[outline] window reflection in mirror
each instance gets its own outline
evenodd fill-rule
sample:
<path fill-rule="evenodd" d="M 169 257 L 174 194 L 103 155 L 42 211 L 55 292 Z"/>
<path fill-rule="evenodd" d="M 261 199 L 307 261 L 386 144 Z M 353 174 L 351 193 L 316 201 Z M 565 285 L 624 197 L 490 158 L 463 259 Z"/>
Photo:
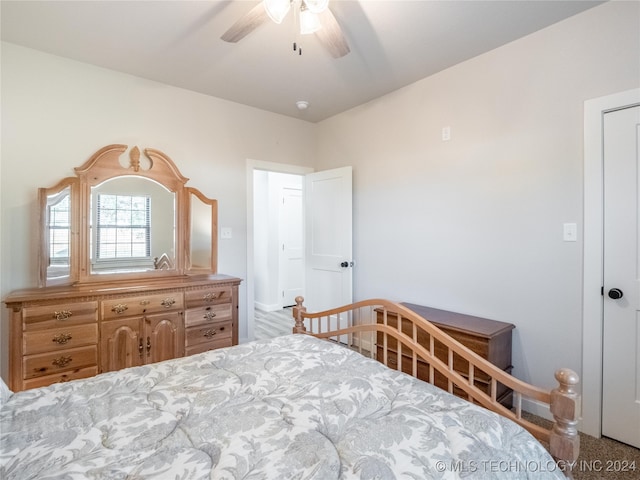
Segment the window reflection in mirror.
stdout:
<path fill-rule="evenodd" d="M 138 272 L 157 269 L 160 258 L 164 269 L 174 269 L 176 237 L 175 224 L 175 195 L 157 182 L 143 177 L 133 176 L 121 176 L 104 182 L 91 188 L 90 254 L 91 272 L 95 274 Z"/>
<path fill-rule="evenodd" d="M 59 192 L 46 196 L 46 220 L 47 244 L 46 246 L 48 258 L 47 272 L 46 277 L 53 280 L 70 275 L 71 206 L 70 197 L 70 187 L 67 186 Z"/>

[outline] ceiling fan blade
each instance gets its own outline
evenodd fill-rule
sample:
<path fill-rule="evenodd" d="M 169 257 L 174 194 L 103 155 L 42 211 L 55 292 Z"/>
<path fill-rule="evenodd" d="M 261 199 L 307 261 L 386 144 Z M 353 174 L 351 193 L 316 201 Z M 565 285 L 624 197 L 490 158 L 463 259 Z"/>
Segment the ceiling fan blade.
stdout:
<path fill-rule="evenodd" d="M 329 7 L 319 14 L 320 20 L 322 27 L 315 34 L 324 46 L 334 58 L 339 58 L 344 56 L 350 52 L 350 49 L 341 28 L 332 12 L 331 12 Z"/>
<path fill-rule="evenodd" d="M 227 42 L 236 43 L 250 33 L 269 19 L 262 1 L 261 1 L 246 14 L 233 24 L 221 37 L 221 39 Z"/>

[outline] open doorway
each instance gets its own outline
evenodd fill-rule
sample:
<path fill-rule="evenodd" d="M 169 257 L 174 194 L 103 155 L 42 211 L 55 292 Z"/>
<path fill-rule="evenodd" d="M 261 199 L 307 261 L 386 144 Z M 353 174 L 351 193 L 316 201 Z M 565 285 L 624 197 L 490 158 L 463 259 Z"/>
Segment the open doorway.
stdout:
<path fill-rule="evenodd" d="M 303 221 L 299 222 L 301 231 L 288 231 L 285 236 L 303 236 L 303 296 L 309 296 L 304 305 L 311 311 L 321 311 L 341 305 L 352 303 L 352 268 L 354 264 L 352 254 L 352 167 L 348 166 L 315 172 L 310 168 L 248 160 L 247 168 L 247 336 L 240 341 L 255 340 L 255 311 L 269 310 L 269 305 L 275 305 L 278 310 L 300 293 L 294 277 L 290 287 L 283 288 L 288 281 L 278 279 L 277 291 L 284 301 L 261 300 L 260 309 L 256 309 L 256 295 L 257 271 L 271 271 L 256 269 L 256 248 L 269 241 L 264 233 L 259 234 L 257 228 L 264 218 L 256 216 L 254 210 L 262 209 L 262 204 L 253 200 L 256 195 L 264 195 L 256 189 L 256 171 L 283 173 L 300 176 L 302 180 L 300 196 Z M 286 261 L 286 257 L 278 257 L 277 269 L 281 270 L 279 261 Z M 293 327 L 291 316 L 285 323 Z M 295 247 L 290 253 L 295 259 Z M 287 292 L 290 298 L 286 301 Z M 293 199 L 294 193 L 290 192 Z"/>
<path fill-rule="evenodd" d="M 293 322 L 290 312 L 285 307 L 294 304 L 295 296 L 304 294 L 304 252 L 303 248 L 304 226 L 303 214 L 304 176 L 314 169 L 299 166 L 248 160 L 247 165 L 247 322 L 248 341 L 261 336 L 256 334 L 256 319 L 274 319 L 271 331 L 273 335 L 290 333 Z"/>
<path fill-rule="evenodd" d="M 303 179 L 301 175 L 261 170 L 254 170 L 253 222 L 254 240 L 254 334 L 256 339 L 271 338 L 291 333 L 291 312 L 289 308 L 295 305 L 295 296 L 304 295 L 304 255 L 303 232 Z"/>

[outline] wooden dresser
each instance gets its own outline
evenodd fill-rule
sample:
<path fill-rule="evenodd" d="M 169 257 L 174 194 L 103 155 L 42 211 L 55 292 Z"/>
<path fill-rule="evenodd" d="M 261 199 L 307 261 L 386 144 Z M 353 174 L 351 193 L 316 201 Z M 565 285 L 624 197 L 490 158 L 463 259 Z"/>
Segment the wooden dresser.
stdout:
<path fill-rule="evenodd" d="M 4 301 L 10 310 L 10 389 L 17 391 L 95 375 L 99 373 L 160 361 L 238 344 L 238 289 L 241 279 L 223 275 L 194 275 L 152 280 L 137 284 L 125 281 L 117 283 L 27 289 L 13 292 Z"/>
<path fill-rule="evenodd" d="M 476 353 L 508 373 L 512 371 L 512 330 L 516 327 L 512 324 L 408 303 L 401 304 L 415 312 Z M 497 398 L 507 409 L 512 407 L 512 392 L 502 384 L 498 384 Z M 490 394 L 490 378 L 485 372 L 475 370 L 475 386 Z M 463 376 L 467 378 L 468 366 L 468 361 L 454 354 L 454 369 Z M 435 346 L 436 356 L 447 363 L 448 350 L 443 345 L 436 341 Z M 425 362 L 419 362 L 418 369 L 418 377 L 425 380 L 429 379 L 428 366 Z M 439 388 L 447 389 L 447 380 L 441 375 L 436 373 L 434 382 Z M 423 332 L 419 332 L 418 337 L 419 342 L 429 348 L 429 336 Z M 393 357 L 395 350 L 395 344 L 390 344 L 389 366 L 397 365 L 397 361 Z M 397 327 L 397 317 L 388 312 L 387 323 L 393 327 Z M 466 398 L 466 393 L 454 387 L 454 393 Z M 403 361 L 403 369 L 410 369 L 411 361 Z M 378 313 L 378 323 L 382 322 L 382 315 Z M 406 331 L 409 336 L 412 332 Z M 378 347 L 379 353 L 382 347 Z M 379 345 L 382 340 L 378 339 Z"/>

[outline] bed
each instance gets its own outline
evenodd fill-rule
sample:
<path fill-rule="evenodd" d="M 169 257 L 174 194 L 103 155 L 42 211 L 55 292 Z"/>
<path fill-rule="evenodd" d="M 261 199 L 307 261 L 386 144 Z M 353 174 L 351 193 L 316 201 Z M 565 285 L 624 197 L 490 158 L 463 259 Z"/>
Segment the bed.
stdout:
<path fill-rule="evenodd" d="M 487 406 L 468 380 L 452 377 L 452 383 L 467 383 L 470 402 L 382 363 L 373 358 L 380 337 L 383 351 L 393 337 L 414 366 L 418 357 L 428 360 L 435 369 L 449 369 L 422 347 L 410 350 L 411 338 L 403 333 L 409 323 L 414 334 L 419 328 L 436 328 L 396 303 L 370 300 L 326 312 L 308 313 L 299 298 L 292 335 L 215 350 L 178 359 L 103 374 L 90 378 L 4 395 L 0 415 L 0 477 L 8 479 L 55 478 L 259 479 L 524 478 L 564 478 L 571 455 L 577 455 L 573 418 L 566 412 L 577 408 L 576 379 L 568 370 L 559 374 L 561 386 L 552 393 L 534 390 L 541 400 L 550 399 L 557 423 L 546 438 L 543 429 L 526 430 L 517 402 L 513 412 Z M 372 314 L 391 311 L 403 317 L 397 329 L 372 321 Z M 554 459 L 534 435 L 556 447 Z M 435 330 L 429 330 L 435 341 L 449 342 Z M 322 329 L 323 317 L 335 329 Z M 468 353 L 453 343 L 457 355 Z M 523 385 L 512 384 L 515 391 Z"/>

